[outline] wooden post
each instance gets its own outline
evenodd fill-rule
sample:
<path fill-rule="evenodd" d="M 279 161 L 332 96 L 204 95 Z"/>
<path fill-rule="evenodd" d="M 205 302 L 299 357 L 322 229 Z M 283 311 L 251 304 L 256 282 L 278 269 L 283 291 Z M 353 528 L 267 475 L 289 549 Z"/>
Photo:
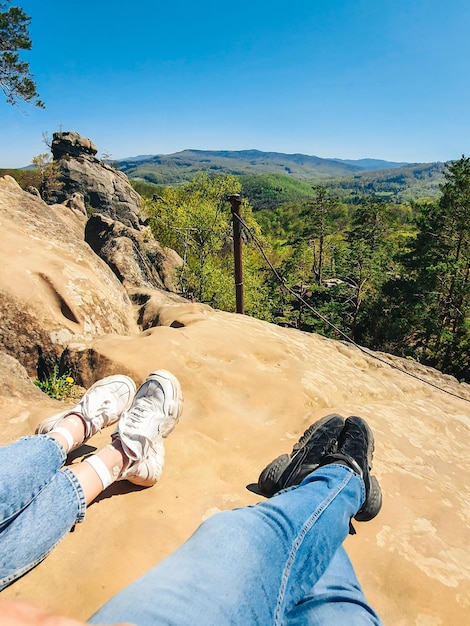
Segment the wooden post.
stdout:
<path fill-rule="evenodd" d="M 241 223 L 238 217 L 240 217 L 240 213 L 241 199 L 240 194 L 233 194 L 228 196 L 228 199 L 231 205 L 232 214 L 233 234 L 234 258 L 235 280 L 236 302 L 236 312 L 244 315 L 244 301 L 243 278 L 241 240 Z"/>

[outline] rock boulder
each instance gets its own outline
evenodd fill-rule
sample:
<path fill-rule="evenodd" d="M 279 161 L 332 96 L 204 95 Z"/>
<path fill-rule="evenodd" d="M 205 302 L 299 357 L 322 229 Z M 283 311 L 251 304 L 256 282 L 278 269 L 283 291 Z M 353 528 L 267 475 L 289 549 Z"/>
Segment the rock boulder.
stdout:
<path fill-rule="evenodd" d="M 126 288 L 142 287 L 167 289 L 174 292 L 177 288 L 177 269 L 182 266 L 183 261 L 176 252 L 162 247 L 153 237 L 148 226 L 140 230 L 129 227 L 102 214 L 97 214 L 89 218 L 85 228 L 85 240 L 94 251 L 98 255 L 106 262 Z"/>
<path fill-rule="evenodd" d="M 90 212 L 104 213 L 126 225 L 140 229 L 140 213 L 141 201 L 140 197 L 130 184 L 127 176 L 96 157 L 97 149 L 91 140 L 81 137 L 77 132 L 58 132 L 53 134 L 53 138 L 51 148 L 54 159 L 58 164 L 60 169 L 60 180 L 63 184 L 59 190 L 51 191 L 48 198 L 51 203 L 61 203 L 68 200 L 73 194 L 77 192 L 83 195 L 85 204 Z"/>
<path fill-rule="evenodd" d="M 18 598 L 75 618 L 87 619 L 102 603 L 184 542 L 202 521 L 218 511 L 255 503 L 262 499 L 246 489 L 270 460 L 288 451 L 310 423 L 329 413 L 363 415 L 375 433 L 374 471 L 383 487 L 384 501 L 382 512 L 368 524 L 355 523 L 357 534 L 346 539 L 346 547 L 366 595 L 386 625 L 447 624 L 466 626 L 470 601 L 470 575 L 468 537 L 468 502 L 470 496 L 468 386 L 420 368 L 420 376 L 459 396 L 461 400 L 394 369 L 352 346 L 315 335 L 283 328 L 245 316 L 216 311 L 197 303 L 160 301 L 152 303 L 154 326 L 131 336 L 108 335 L 68 347 L 70 359 L 82 369 L 88 386 L 97 378 L 116 372 L 128 373 L 139 385 L 150 371 L 163 367 L 175 373 L 181 381 L 184 397 L 184 412 L 176 429 L 165 442 L 166 464 L 159 485 L 143 491 L 121 483 L 112 487 L 88 509 L 86 521 L 76 527 L 38 567 L 1 593 L 5 596 Z M 19 406 L 17 414 L 9 413 L 9 429 L 16 434 L 26 434 L 44 415 L 45 407 L 37 402 Z M 108 444 L 112 427 L 88 442 L 98 447 Z M 80 456 L 90 453 L 90 446 L 85 446 Z"/>

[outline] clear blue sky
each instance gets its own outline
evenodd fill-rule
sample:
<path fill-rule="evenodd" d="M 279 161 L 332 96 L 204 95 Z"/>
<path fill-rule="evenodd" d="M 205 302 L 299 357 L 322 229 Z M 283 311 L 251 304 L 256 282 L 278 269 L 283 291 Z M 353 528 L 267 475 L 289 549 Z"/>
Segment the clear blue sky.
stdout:
<path fill-rule="evenodd" d="M 22 104 L 22 111 L 7 104 L 0 95 L 0 167 L 27 166 L 33 156 L 45 151 L 41 133 L 73 129 L 94 141 L 100 153 L 107 152 L 116 158 L 146 154 L 164 154 L 186 149 L 251 149 L 353 159 L 368 157 L 414 162 L 444 161 L 468 154 L 470 139 L 470 0 L 249 0 L 223 1 L 100 0 L 15 0 L 32 18 L 30 32 L 34 49 L 23 55 L 30 63 L 45 110 Z"/>

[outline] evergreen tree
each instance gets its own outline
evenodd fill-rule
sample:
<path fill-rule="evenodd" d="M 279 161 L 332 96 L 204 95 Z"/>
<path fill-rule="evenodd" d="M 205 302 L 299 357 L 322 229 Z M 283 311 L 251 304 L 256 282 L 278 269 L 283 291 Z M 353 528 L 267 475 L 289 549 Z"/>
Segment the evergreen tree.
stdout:
<path fill-rule="evenodd" d="M 357 339 L 356 332 L 360 313 L 365 299 L 374 298 L 379 291 L 389 264 L 389 254 L 390 246 L 388 242 L 388 237 L 391 225 L 389 209 L 388 205 L 373 198 L 367 198 L 355 210 L 352 217 L 351 225 L 346 234 L 346 238 L 349 246 L 348 261 L 348 270 L 343 279 L 353 288 L 348 303 L 350 319 L 348 326 L 353 338 Z"/>
<path fill-rule="evenodd" d="M 411 258 L 415 265 L 416 279 L 427 305 L 423 313 L 426 355 L 438 368 L 447 371 L 453 370 L 460 374 L 468 368 L 470 340 L 469 328 L 470 282 L 470 159 L 463 156 L 460 160 L 448 163 L 445 175 L 446 182 L 441 186 L 442 196 L 433 211 L 424 211 L 418 223 L 420 231 L 416 241 L 415 253 Z"/>
<path fill-rule="evenodd" d="M 43 108 L 45 104 L 39 99 L 35 83 L 31 74 L 28 63 L 20 59 L 19 51 L 31 49 L 32 45 L 28 31 L 30 19 L 20 7 L 7 7 L 11 0 L 0 2 L 0 88 L 5 95 L 7 102 L 13 105 L 21 101 Z"/>
<path fill-rule="evenodd" d="M 331 217 L 338 204 L 338 202 L 329 192 L 325 186 L 321 185 L 317 185 L 313 187 L 315 194 L 315 198 L 307 203 L 306 208 L 302 211 L 300 216 L 303 220 L 303 228 L 302 237 L 308 241 L 312 249 L 313 257 L 312 271 L 318 285 L 322 285 L 323 275 L 326 236 L 331 232 Z"/>
<path fill-rule="evenodd" d="M 445 183 L 440 186 L 442 194 L 438 202 L 421 203 L 417 224 L 417 235 L 401 259 L 402 269 L 401 276 L 386 283 L 383 290 L 384 315 L 381 330 L 384 348 L 393 348 L 401 354 L 410 355 L 426 364 L 469 381 L 470 348 L 470 160 L 463 155 L 460 160 L 453 161 L 446 165 Z"/>

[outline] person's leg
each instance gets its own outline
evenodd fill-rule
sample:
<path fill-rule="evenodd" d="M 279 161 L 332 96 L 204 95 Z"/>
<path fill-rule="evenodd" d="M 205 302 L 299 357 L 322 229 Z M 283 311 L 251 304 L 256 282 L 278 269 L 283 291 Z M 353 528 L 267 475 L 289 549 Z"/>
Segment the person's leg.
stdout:
<path fill-rule="evenodd" d="M 132 399 L 135 384 L 125 376 L 113 376 L 94 384 L 81 400 L 73 414 L 63 413 L 43 422 L 40 429 L 49 434 L 25 438 L 16 444 L 0 448 L 0 493 L 4 512 L 3 523 L 0 527 L 0 590 L 34 567 L 52 550 L 77 522 L 83 521 L 86 507 L 108 486 L 116 480 L 126 479 L 141 485 L 150 486 L 156 482 L 162 471 L 164 454 L 162 438 L 171 432 L 179 419 L 182 407 L 181 389 L 176 378 L 163 369 L 150 375 Z M 66 452 L 102 427 L 117 419 L 120 414 L 121 419 L 109 445 L 80 463 L 67 468 L 61 468 L 66 458 Z"/>
<path fill-rule="evenodd" d="M 370 473 L 374 445 L 373 434 L 361 418 L 351 417 L 343 422 L 341 416 L 328 416 L 306 431 L 294 448 L 291 455 L 283 455 L 263 470 L 258 484 L 261 491 L 277 491 L 286 480 L 292 486 L 265 503 L 219 514 L 203 523 L 192 537 L 177 551 L 110 601 L 90 619 L 91 623 L 129 621 L 144 626 L 159 624 L 278 624 L 286 623 L 286 618 L 321 579 L 350 530 L 351 517 L 361 515 L 361 521 L 372 518 L 381 510 L 381 489 Z M 352 587 L 356 578 L 351 569 L 346 568 L 343 576 L 353 575 Z M 317 468 L 302 479 L 305 471 Z"/>
<path fill-rule="evenodd" d="M 70 530 L 76 522 L 84 520 L 86 506 L 83 491 L 74 473 L 67 469 L 56 472 L 52 478 L 17 516 L 4 527 L 0 535 L 0 590 L 5 587 L 34 567 L 51 551 Z M 44 437 L 52 443 L 52 438 Z M 39 459 L 35 461 L 40 465 Z"/>
<path fill-rule="evenodd" d="M 61 540 L 77 522 L 83 521 L 86 507 L 105 487 L 90 462 L 83 462 L 71 468 L 62 468 L 66 455 L 59 436 L 52 435 L 40 435 L 24 438 L 14 444 L 0 448 L 0 480 L 2 523 L 0 527 L 0 590 L 8 585 L 38 564 Z M 119 448 L 109 446 L 93 456 L 100 461 L 111 475 L 116 466 L 122 471 L 125 458 Z"/>
<path fill-rule="evenodd" d="M 286 616 L 286 626 L 327 626 L 345 624 L 349 626 L 382 626 L 382 621 L 367 602 L 350 561 L 342 545 L 336 553 L 325 572 L 312 588 L 292 610 Z"/>
<path fill-rule="evenodd" d="M 39 424 L 37 431 L 41 436 L 26 437 L 12 444 L 0 447 L 0 532 L 25 509 L 52 480 L 65 462 L 67 453 L 104 427 L 116 421 L 124 411 L 130 407 L 135 391 L 135 383 L 128 376 L 114 375 L 98 381 L 85 393 L 80 402 L 69 410 L 49 417 Z"/>
<path fill-rule="evenodd" d="M 317 470 L 305 478 L 299 487 L 294 487 L 258 505 L 220 513 L 203 523 L 193 536 L 177 551 L 115 597 L 91 618 L 89 622 L 98 624 L 128 621 L 143 626 L 158 624 L 280 624 L 321 577 L 349 532 L 349 522 L 364 502 L 364 485 L 362 479 L 348 467 L 334 464 Z"/>
<path fill-rule="evenodd" d="M 77 465 L 75 469 L 62 469 L 67 453 L 101 428 L 118 419 L 123 410 L 129 408 L 136 385 L 130 378 L 122 376 L 112 376 L 97 382 L 88 390 L 78 404 L 69 411 L 54 415 L 42 422 L 37 430 L 43 434 L 24 438 L 14 444 L 0 448 L 0 588 L 4 587 L 31 569 L 44 558 L 76 523 L 84 519 L 86 505 L 104 488 L 89 463 Z"/>
<path fill-rule="evenodd" d="M 22 438 L 16 442 L 0 447 L 0 532 L 26 507 L 34 500 L 37 496 L 54 478 L 58 471 L 65 464 L 66 456 L 63 446 L 50 437 L 42 436 L 32 436 Z"/>
<path fill-rule="evenodd" d="M 80 463 L 67 468 L 61 468 L 51 475 L 45 484 L 30 495 L 21 508 L 17 507 L 16 515 L 5 523 L 0 532 L 0 590 L 33 568 L 46 557 L 71 529 L 75 524 L 84 521 L 86 508 L 104 489 L 118 479 L 129 460 L 123 451 L 119 441 L 116 441 Z M 41 452 L 50 448 L 59 448 L 65 458 L 62 446 L 56 442 L 54 436 L 40 435 L 28 438 L 31 450 Z M 34 459 L 36 467 L 43 465 L 40 455 Z M 47 445 L 37 446 L 38 440 Z"/>

